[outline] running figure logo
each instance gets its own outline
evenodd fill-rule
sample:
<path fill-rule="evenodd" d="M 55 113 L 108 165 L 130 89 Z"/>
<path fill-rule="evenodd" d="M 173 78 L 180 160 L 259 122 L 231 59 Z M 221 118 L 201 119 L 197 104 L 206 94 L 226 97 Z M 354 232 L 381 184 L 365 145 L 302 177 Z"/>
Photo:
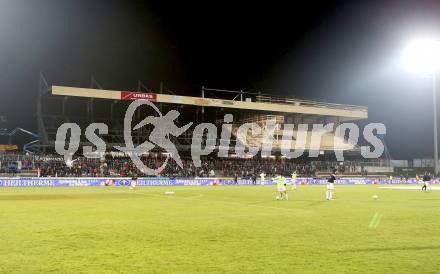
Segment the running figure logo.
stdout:
<path fill-rule="evenodd" d="M 192 122 L 180 128 L 175 125 L 174 121 L 180 114 L 177 110 L 172 110 L 163 116 L 159 109 L 154 104 L 147 100 L 136 100 L 131 103 L 124 117 L 124 138 L 126 147 L 115 146 L 115 148 L 128 154 L 138 169 L 147 175 L 157 175 L 165 168 L 170 156 L 177 163 L 179 167 L 184 168 L 176 147 L 170 139 L 170 135 L 179 136 L 187 130 L 192 124 Z M 132 128 L 131 130 L 132 119 L 136 109 L 142 105 L 147 105 L 154 109 L 159 116 L 148 116 L 133 128 L 135 130 L 139 129 L 148 124 L 155 126 L 149 137 L 149 141 L 144 142 L 135 148 L 132 139 Z M 156 146 L 163 148 L 168 154 L 166 159 L 162 165 L 158 168 L 154 169 L 149 168 L 140 160 L 140 156 L 144 153 L 149 151 Z"/>

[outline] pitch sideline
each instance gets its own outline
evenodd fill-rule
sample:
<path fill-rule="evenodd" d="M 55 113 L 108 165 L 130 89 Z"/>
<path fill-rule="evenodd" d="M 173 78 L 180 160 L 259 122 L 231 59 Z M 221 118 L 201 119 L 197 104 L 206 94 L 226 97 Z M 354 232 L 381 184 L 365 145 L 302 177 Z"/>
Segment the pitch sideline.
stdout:
<path fill-rule="evenodd" d="M 421 186 L 383 186 L 378 188 L 385 189 L 396 189 L 413 190 L 421 190 Z M 430 190 L 440 190 L 440 186 L 432 186 L 431 185 Z"/>

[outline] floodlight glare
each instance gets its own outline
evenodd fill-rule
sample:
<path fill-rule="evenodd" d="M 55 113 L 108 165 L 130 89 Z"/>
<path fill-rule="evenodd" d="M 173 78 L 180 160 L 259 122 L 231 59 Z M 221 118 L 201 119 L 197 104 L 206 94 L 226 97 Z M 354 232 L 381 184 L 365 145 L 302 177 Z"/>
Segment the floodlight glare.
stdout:
<path fill-rule="evenodd" d="M 416 40 L 409 44 L 405 49 L 402 56 L 402 61 L 404 66 L 412 71 L 432 74 L 433 110 L 433 120 L 434 142 L 434 172 L 435 176 L 438 176 L 440 170 L 438 158 L 438 147 L 437 124 L 437 96 L 436 92 L 437 80 L 437 72 L 440 68 L 440 40 L 424 39 L 419 40 Z"/>
<path fill-rule="evenodd" d="M 414 71 L 426 73 L 427 72 L 434 72 L 435 70 L 440 68 L 440 41 L 437 41 L 429 39 L 423 39 L 419 40 L 416 40 L 409 44 L 405 49 L 403 53 L 402 59 L 404 66 Z"/>

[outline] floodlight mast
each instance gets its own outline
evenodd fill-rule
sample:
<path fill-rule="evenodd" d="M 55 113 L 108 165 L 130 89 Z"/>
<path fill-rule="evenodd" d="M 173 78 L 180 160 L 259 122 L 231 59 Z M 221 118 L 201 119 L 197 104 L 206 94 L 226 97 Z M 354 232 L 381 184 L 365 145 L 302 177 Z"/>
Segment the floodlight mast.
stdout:
<path fill-rule="evenodd" d="M 439 171 L 438 160 L 438 150 L 437 129 L 437 113 L 436 84 L 436 78 L 437 74 L 435 68 L 432 72 L 432 80 L 433 100 L 433 120 L 434 140 L 434 170 L 435 176 L 437 176 Z"/>
<path fill-rule="evenodd" d="M 409 44 L 405 50 L 404 55 L 404 60 L 407 66 L 414 70 L 418 70 L 420 72 L 427 72 L 431 73 L 432 77 L 433 106 L 433 120 L 434 142 L 434 175 L 437 176 L 439 172 L 438 155 L 437 125 L 437 104 L 436 83 L 437 71 L 440 67 L 440 41 L 436 41 L 431 39 L 419 39 L 421 40 L 416 40 Z"/>

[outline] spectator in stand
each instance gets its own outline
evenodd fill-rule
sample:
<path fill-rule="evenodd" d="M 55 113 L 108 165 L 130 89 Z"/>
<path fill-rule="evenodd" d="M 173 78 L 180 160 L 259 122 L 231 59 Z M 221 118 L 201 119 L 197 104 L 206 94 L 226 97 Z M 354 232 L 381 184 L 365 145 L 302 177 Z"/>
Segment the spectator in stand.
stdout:
<path fill-rule="evenodd" d="M 251 179 L 258 174 L 264 174 L 268 177 L 274 177 L 276 173 L 287 174 L 291 174 L 295 171 L 299 177 L 313 177 L 317 175 L 317 172 L 327 173 L 331 172 L 334 168 L 340 173 L 356 171 L 356 162 L 346 162 L 342 165 L 333 161 L 307 161 L 307 159 L 265 158 L 254 158 L 250 159 L 234 158 L 220 158 L 208 157 L 202 158 L 202 165 L 199 167 L 195 167 L 190 157 L 182 157 L 183 168 L 179 167 L 173 160 L 170 160 L 159 176 L 171 178 L 182 177 L 215 177 L 246 178 Z M 8 163 L 17 161 L 17 158 L 22 158 L 23 167 L 24 171 L 27 167 L 40 171 L 40 176 L 55 177 L 76 177 L 85 176 L 90 177 L 113 176 L 145 176 L 134 165 L 129 157 L 114 157 L 108 154 L 105 158 L 99 159 L 89 159 L 82 157 L 78 157 L 71 167 L 67 167 L 62 157 L 58 155 L 42 154 L 44 155 L 0 155 L 0 169 L 4 172 L 8 172 Z M 141 157 L 144 164 L 152 168 L 156 168 L 162 165 L 166 157 L 159 153 Z M 367 175 L 366 168 L 360 164 L 362 175 Z"/>

